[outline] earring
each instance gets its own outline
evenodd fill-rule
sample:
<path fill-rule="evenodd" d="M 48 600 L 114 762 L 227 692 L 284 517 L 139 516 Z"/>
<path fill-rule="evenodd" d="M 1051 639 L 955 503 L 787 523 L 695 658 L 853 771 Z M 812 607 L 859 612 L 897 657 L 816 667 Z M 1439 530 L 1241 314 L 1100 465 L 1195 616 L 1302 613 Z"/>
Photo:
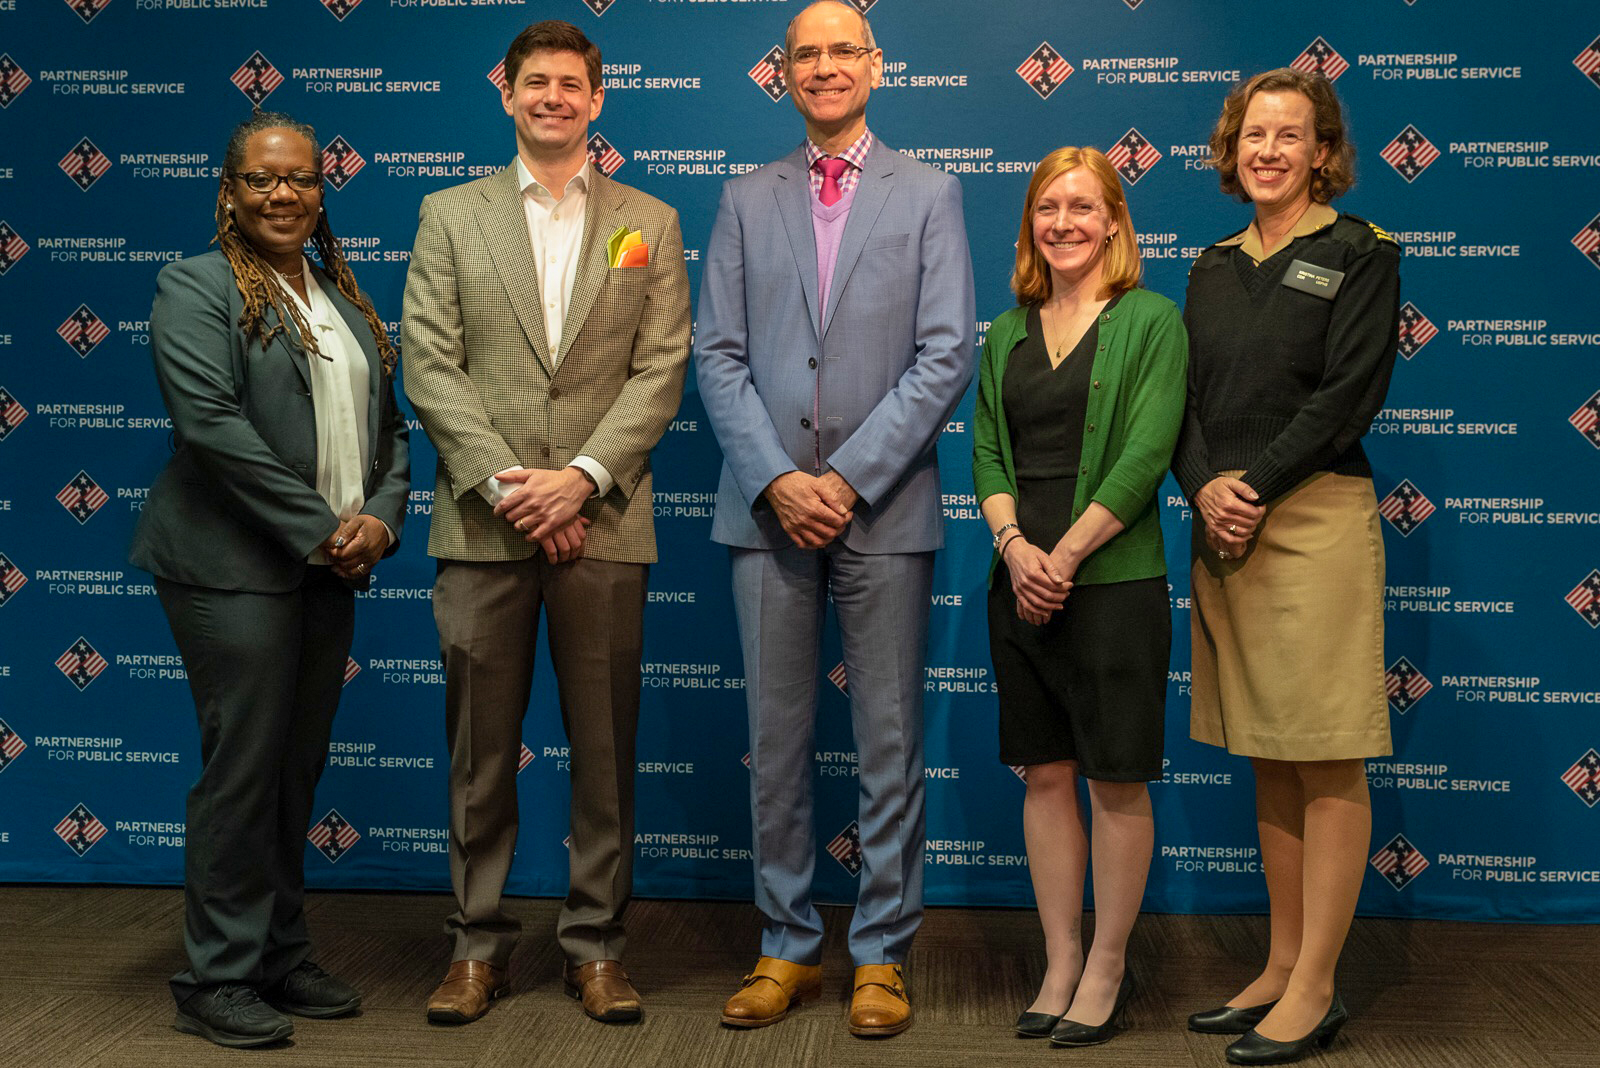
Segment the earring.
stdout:
<path fill-rule="evenodd" d="M 233 211 L 234 207 L 231 201 L 225 203 L 225 210 L 231 213 Z"/>

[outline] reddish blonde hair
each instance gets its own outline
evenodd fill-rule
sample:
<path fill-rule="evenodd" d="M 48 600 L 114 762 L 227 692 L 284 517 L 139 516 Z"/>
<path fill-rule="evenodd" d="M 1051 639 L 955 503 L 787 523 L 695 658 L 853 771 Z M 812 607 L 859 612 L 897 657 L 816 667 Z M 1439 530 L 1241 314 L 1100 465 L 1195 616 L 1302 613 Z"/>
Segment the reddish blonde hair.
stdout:
<path fill-rule="evenodd" d="M 1103 264 L 1101 300 L 1140 286 L 1142 272 L 1140 254 L 1120 177 L 1106 156 L 1094 147 L 1063 146 L 1049 153 L 1035 168 L 1025 198 L 1011 287 L 1020 304 L 1041 304 L 1052 294 L 1050 270 L 1034 242 L 1032 220 L 1038 199 L 1044 190 L 1060 176 L 1079 167 L 1087 168 L 1098 181 L 1105 204 L 1117 229 L 1106 252 Z"/>

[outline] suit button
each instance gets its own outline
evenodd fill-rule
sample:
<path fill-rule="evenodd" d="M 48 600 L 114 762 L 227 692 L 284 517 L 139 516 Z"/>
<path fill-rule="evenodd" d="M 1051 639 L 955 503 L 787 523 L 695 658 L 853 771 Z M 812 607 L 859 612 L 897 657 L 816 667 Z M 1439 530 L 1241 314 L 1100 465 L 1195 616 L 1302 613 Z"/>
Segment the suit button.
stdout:
<path fill-rule="evenodd" d="M 804 429 L 810 429 L 812 425 L 811 421 L 807 418 L 802 418 L 801 424 Z"/>
<path fill-rule="evenodd" d="M 817 366 L 817 360 L 813 357 L 808 359 L 808 367 L 814 370 Z"/>
<path fill-rule="evenodd" d="M 552 399 L 558 399 L 560 395 L 560 388 L 552 386 L 549 390 L 548 396 Z"/>
<path fill-rule="evenodd" d="M 544 446 L 546 447 L 541 447 L 541 453 L 542 457 L 548 458 L 550 455 L 550 450 L 548 446 Z"/>

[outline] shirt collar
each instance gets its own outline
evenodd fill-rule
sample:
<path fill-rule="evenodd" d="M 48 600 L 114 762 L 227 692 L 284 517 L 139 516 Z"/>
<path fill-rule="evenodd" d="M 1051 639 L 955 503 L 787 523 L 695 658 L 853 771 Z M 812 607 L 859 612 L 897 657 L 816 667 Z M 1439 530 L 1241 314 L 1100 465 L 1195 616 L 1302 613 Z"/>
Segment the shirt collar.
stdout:
<path fill-rule="evenodd" d="M 593 181 L 592 161 L 587 160 L 573 178 L 569 181 L 568 190 L 564 190 L 559 194 L 546 189 L 533 175 L 519 155 L 516 159 L 519 191 L 526 196 L 531 187 L 537 192 L 557 200 L 562 199 L 575 185 L 580 191 L 587 192 Z"/>
<path fill-rule="evenodd" d="M 1338 218 L 1338 212 L 1329 205 L 1313 202 L 1302 215 L 1288 234 L 1289 240 L 1314 233 L 1332 224 Z M 1258 264 L 1266 258 L 1258 226 L 1253 218 L 1247 229 L 1219 244 L 1226 245 L 1237 245 Z"/>
<path fill-rule="evenodd" d="M 853 144 L 838 154 L 837 158 L 843 159 L 849 165 L 858 170 L 863 169 L 865 157 L 872 148 L 874 139 L 869 128 Z M 818 160 L 830 157 L 826 151 L 808 138 L 804 143 L 807 169 L 813 168 Z"/>

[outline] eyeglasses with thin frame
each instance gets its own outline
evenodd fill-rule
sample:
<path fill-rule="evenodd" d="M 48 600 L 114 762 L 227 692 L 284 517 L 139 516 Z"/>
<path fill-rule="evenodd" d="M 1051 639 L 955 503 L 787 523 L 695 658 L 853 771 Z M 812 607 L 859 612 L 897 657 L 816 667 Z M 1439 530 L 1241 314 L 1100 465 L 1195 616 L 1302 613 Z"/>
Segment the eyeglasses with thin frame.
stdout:
<path fill-rule="evenodd" d="M 837 66 L 852 63 L 863 56 L 876 51 L 878 49 L 837 42 L 826 49 L 827 54 Z M 823 50 L 813 46 L 800 46 L 788 54 L 789 61 L 795 68 L 808 68 L 817 64 L 820 60 Z"/>
<path fill-rule="evenodd" d="M 263 170 L 244 172 L 229 172 L 232 176 L 244 182 L 248 188 L 257 193 L 270 194 L 282 183 L 287 182 L 293 191 L 301 193 L 310 192 L 322 186 L 323 178 L 320 173 L 308 171 L 296 171 L 285 175 Z"/>

